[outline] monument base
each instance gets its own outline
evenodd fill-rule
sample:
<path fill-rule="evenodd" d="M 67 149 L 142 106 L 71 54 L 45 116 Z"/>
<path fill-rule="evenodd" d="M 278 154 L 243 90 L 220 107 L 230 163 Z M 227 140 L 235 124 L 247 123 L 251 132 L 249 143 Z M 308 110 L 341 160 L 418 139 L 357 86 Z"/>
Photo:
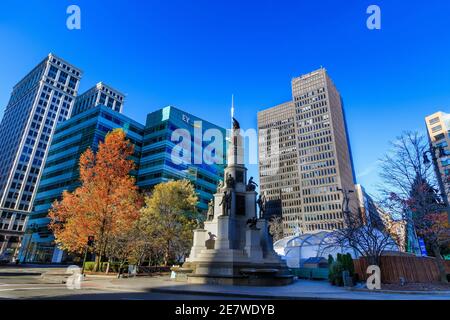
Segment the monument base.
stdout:
<path fill-rule="evenodd" d="M 191 284 L 203 284 L 226 285 L 231 285 L 254 286 L 281 286 L 288 285 L 293 283 L 293 275 L 283 275 L 272 277 L 261 277 L 240 276 L 200 275 L 188 275 L 187 282 Z"/>
<path fill-rule="evenodd" d="M 209 262 L 205 261 L 187 262 L 183 267 L 188 267 L 194 272 L 187 274 L 187 282 L 194 284 L 209 284 L 232 285 L 268 286 L 278 286 L 291 284 L 294 279 L 285 264 L 277 262 L 267 263 L 262 263 L 240 262 L 236 261 L 230 262 L 220 261 Z"/>

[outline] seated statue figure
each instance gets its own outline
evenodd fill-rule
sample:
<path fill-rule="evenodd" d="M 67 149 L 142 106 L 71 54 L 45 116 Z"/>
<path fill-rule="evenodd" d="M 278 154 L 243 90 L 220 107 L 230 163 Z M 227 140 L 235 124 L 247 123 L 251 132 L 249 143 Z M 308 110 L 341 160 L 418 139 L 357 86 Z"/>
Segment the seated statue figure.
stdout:
<path fill-rule="evenodd" d="M 253 177 L 250 177 L 249 181 L 248 182 L 246 187 L 246 191 L 255 191 L 257 186 L 259 185 L 257 184 L 253 181 Z"/>

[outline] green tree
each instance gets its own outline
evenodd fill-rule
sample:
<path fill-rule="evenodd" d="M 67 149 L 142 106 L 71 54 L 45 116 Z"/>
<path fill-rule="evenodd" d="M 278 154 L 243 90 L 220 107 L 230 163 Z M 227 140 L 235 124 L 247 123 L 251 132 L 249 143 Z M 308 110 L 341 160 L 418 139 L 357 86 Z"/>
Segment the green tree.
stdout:
<path fill-rule="evenodd" d="M 147 235 L 155 240 L 155 246 L 159 247 L 163 253 L 163 264 L 167 266 L 170 260 L 179 260 L 187 255 L 192 244 L 193 230 L 197 227 L 200 216 L 196 208 L 198 199 L 193 186 L 188 180 L 178 180 L 161 183 L 155 186 L 151 194 L 145 198 L 145 206 L 141 209 L 143 226 Z"/>

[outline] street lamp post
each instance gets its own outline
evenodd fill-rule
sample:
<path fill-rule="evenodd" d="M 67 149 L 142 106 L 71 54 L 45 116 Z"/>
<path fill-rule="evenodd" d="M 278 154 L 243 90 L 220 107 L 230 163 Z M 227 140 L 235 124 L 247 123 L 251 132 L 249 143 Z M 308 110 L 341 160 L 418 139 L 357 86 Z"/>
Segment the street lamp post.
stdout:
<path fill-rule="evenodd" d="M 445 149 L 441 146 L 438 147 L 431 145 L 429 150 L 423 152 L 423 164 L 430 164 L 431 162 L 426 154 L 431 154 L 432 161 L 439 187 L 441 196 L 445 206 L 447 213 L 449 224 L 450 222 L 450 206 L 448 198 L 443 179 L 442 179 L 438 164 L 438 159 L 446 156 Z M 448 176 L 446 175 L 445 179 L 445 183 L 447 183 Z M 436 154 L 438 151 L 438 157 Z"/>

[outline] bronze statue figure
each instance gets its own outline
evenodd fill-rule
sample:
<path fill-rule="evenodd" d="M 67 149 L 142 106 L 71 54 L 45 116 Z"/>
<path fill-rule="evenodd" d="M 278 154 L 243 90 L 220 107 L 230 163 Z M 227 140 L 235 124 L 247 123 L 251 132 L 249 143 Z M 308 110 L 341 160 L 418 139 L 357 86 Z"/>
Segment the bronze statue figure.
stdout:
<path fill-rule="evenodd" d="M 266 206 L 266 200 L 265 196 L 260 194 L 257 200 L 257 203 L 259 207 L 260 214 L 260 218 L 263 218 L 265 216 Z"/>
<path fill-rule="evenodd" d="M 252 218 L 247 220 L 246 224 L 248 225 L 249 229 L 254 230 L 258 230 L 256 226 L 257 224 L 257 218 L 255 217 Z"/>
<path fill-rule="evenodd" d="M 248 182 L 246 187 L 246 191 L 255 191 L 257 186 L 259 185 L 257 184 L 253 181 L 253 177 L 250 177 L 249 181 Z"/>
<path fill-rule="evenodd" d="M 229 173 L 226 178 L 226 187 L 229 188 L 234 188 L 235 184 L 235 181 L 231 174 Z"/>
<path fill-rule="evenodd" d="M 224 195 L 220 204 L 222 206 L 223 210 L 223 215 L 227 215 L 229 214 L 229 210 L 231 210 L 231 209 L 232 191 L 226 191 L 225 190 Z"/>
<path fill-rule="evenodd" d="M 240 129 L 240 125 L 238 121 L 233 117 L 232 119 L 233 125 L 233 130 L 235 130 Z"/>

